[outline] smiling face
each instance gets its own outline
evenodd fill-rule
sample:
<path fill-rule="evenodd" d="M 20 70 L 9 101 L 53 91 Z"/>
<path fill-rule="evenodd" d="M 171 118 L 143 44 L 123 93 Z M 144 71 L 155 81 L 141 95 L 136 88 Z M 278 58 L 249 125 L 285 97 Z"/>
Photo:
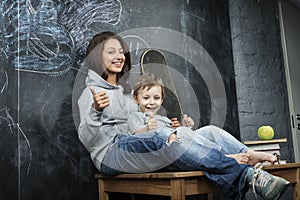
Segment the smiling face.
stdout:
<path fill-rule="evenodd" d="M 103 64 L 107 71 L 108 75 L 110 74 L 114 74 L 119 73 L 121 72 L 124 65 L 125 59 L 125 57 L 123 49 L 120 43 L 117 39 L 110 39 L 106 41 L 104 45 L 102 54 Z"/>
<path fill-rule="evenodd" d="M 153 85 L 155 86 L 140 88 L 138 91 L 138 92 L 137 96 L 134 96 L 134 98 L 135 102 L 139 105 L 140 109 L 141 112 L 145 112 L 149 114 L 149 115 L 153 115 L 157 113 L 160 108 L 163 101 L 162 92 L 162 86 L 160 85 Z"/>

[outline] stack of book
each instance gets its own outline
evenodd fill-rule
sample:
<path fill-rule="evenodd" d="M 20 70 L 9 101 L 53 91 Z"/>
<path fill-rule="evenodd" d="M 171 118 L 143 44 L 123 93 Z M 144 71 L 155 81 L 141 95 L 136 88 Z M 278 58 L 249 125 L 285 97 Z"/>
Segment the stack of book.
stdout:
<path fill-rule="evenodd" d="M 250 148 L 251 149 L 256 151 L 267 152 L 265 153 L 275 154 L 280 156 L 280 143 L 288 142 L 287 141 L 287 139 L 285 138 L 281 139 L 277 139 L 267 140 L 249 141 L 244 141 L 244 144 Z M 281 160 L 280 158 L 280 162 L 281 164 L 285 163 L 285 160 Z"/>

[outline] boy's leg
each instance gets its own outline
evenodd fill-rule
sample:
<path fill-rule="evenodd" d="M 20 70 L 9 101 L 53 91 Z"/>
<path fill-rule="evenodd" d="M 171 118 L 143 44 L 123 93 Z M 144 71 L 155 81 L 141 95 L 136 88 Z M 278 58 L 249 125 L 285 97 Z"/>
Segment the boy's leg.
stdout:
<path fill-rule="evenodd" d="M 165 129 L 160 129 L 140 134 L 132 135 L 119 135 L 111 145 L 105 157 L 101 168 L 103 173 L 107 174 L 114 175 L 118 173 L 141 173 L 159 170 L 171 164 L 174 161 L 169 159 L 169 148 L 167 144 L 168 138 L 169 130 Z"/>

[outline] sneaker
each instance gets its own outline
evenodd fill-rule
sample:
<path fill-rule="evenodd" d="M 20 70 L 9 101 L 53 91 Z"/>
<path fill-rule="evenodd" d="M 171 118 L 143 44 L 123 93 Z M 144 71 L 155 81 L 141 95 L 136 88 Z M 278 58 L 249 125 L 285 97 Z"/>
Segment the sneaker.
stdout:
<path fill-rule="evenodd" d="M 252 169 L 248 170 L 247 175 L 247 179 L 250 180 L 250 184 L 257 199 L 256 191 L 261 197 L 262 197 L 266 200 L 278 200 L 287 188 L 289 182 L 282 178 L 275 176 L 272 175 L 263 170 L 262 171 L 263 164 L 262 166 L 260 162 L 254 167 L 253 171 Z"/>

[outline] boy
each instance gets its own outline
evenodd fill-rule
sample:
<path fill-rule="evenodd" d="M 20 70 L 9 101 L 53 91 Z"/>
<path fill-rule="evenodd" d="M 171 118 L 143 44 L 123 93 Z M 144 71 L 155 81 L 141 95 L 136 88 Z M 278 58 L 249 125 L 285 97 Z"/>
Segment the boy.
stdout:
<path fill-rule="evenodd" d="M 128 124 L 130 132 L 136 134 L 145 132 L 159 128 L 165 128 L 170 129 L 170 133 L 176 132 L 172 126 L 171 120 L 164 116 L 158 115 L 157 114 L 163 102 L 165 93 L 164 89 L 164 85 L 162 81 L 159 77 L 152 74 L 146 74 L 140 76 L 137 80 L 135 84 L 134 89 L 133 98 L 135 102 L 139 107 L 139 112 L 135 112 L 130 114 L 128 120 Z M 194 121 L 191 118 L 184 114 L 182 122 L 183 126 L 191 127 L 194 125 Z"/>

